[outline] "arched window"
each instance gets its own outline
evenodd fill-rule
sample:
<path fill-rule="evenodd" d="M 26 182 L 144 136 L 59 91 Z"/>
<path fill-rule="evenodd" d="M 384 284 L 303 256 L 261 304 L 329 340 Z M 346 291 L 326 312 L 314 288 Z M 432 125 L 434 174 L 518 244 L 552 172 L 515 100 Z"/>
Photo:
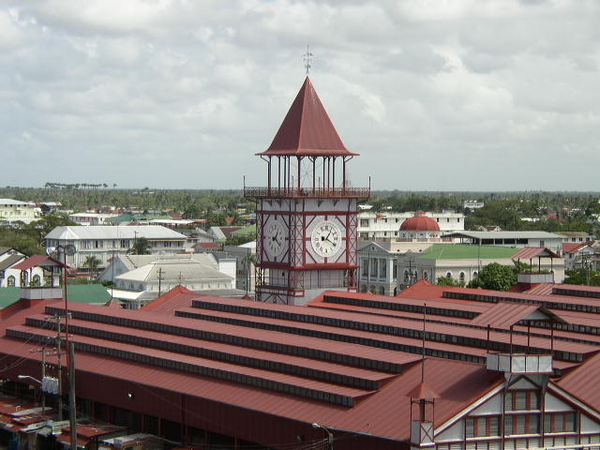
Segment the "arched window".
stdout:
<path fill-rule="evenodd" d="M 452 278 L 452 274 L 451 272 L 447 272 L 446 274 L 446 278 Z"/>
<path fill-rule="evenodd" d="M 41 286 L 41 280 L 40 275 L 37 275 L 37 274 L 33 276 L 32 281 L 32 286 Z"/>
<path fill-rule="evenodd" d="M 373 285 L 371 285 L 370 289 L 370 293 L 375 294 L 377 293 L 377 290 L 375 286 Z"/>
<path fill-rule="evenodd" d="M 478 273 L 479 272 L 475 271 L 473 273 L 473 279 L 479 278 L 478 277 Z"/>
<path fill-rule="evenodd" d="M 404 273 L 404 281 L 406 284 L 409 280 L 409 274 L 408 270 L 405 270 Z"/>
<path fill-rule="evenodd" d="M 461 271 L 459 275 L 459 281 L 462 283 L 466 282 L 465 281 L 465 273 Z"/>
<path fill-rule="evenodd" d="M 7 286 L 10 287 L 15 287 L 16 283 L 16 279 L 14 275 L 13 277 L 12 275 L 7 278 Z"/>
<path fill-rule="evenodd" d="M 367 285 L 362 285 L 361 287 L 361 291 L 362 293 L 366 293 L 367 291 Z"/>
<path fill-rule="evenodd" d="M 385 295 L 385 289 L 382 285 L 380 288 L 379 286 L 379 294 L 381 295 Z"/>
<path fill-rule="evenodd" d="M 423 280 L 424 278 L 427 282 L 428 280 L 428 273 L 429 272 L 425 271 L 423 273 Z"/>

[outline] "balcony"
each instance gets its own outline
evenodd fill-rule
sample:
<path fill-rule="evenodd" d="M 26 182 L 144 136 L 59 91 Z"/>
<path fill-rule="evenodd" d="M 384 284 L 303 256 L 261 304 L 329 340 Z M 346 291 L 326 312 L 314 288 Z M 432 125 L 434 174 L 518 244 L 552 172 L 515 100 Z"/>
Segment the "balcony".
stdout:
<path fill-rule="evenodd" d="M 370 195 L 370 188 L 352 188 L 348 187 L 344 188 L 285 188 L 251 187 L 244 187 L 244 196 L 248 198 L 337 198 L 369 199 Z"/>

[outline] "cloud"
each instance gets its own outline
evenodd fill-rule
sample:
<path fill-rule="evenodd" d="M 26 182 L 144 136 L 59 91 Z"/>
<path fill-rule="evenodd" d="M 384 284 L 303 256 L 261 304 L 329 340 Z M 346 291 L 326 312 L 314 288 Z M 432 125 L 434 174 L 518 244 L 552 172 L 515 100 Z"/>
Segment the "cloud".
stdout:
<path fill-rule="evenodd" d="M 362 154 L 350 164 L 353 185 L 364 185 L 371 174 L 375 188 L 419 190 L 492 189 L 596 189 L 593 165 L 600 162 L 600 95 L 597 86 L 600 57 L 600 4 L 594 0 L 517 1 L 513 0 L 300 1 L 296 0 L 197 1 L 185 0 L 38 0 L 25 2 L 10 0 L 0 7 L 0 135 L 6 151 L 23 155 L 7 162 L 5 184 L 44 185 L 50 173 L 60 173 L 64 182 L 81 182 L 88 178 L 124 187 L 207 188 L 239 188 L 244 173 L 252 185 L 264 184 L 266 168 L 254 154 L 267 148 L 302 83 L 305 69 L 302 55 L 309 44 L 313 54 L 311 79 L 347 147 Z M 561 176 L 566 163 L 582 163 L 578 178 Z M 25 165 L 24 161 L 45 161 L 44 167 Z M 531 167 L 548 176 L 530 177 Z"/>

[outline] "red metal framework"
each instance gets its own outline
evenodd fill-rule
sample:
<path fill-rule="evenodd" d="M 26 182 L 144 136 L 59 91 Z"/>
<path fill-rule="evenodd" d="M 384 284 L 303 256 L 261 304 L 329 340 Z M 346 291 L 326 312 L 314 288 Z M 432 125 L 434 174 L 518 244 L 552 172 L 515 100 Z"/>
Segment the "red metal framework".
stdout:
<path fill-rule="evenodd" d="M 244 197 L 252 199 L 261 199 L 276 198 L 280 199 L 287 198 L 346 198 L 364 200 L 370 198 L 370 188 L 351 188 L 347 187 L 331 188 L 309 188 L 285 187 L 281 188 L 267 187 L 244 187 Z"/>

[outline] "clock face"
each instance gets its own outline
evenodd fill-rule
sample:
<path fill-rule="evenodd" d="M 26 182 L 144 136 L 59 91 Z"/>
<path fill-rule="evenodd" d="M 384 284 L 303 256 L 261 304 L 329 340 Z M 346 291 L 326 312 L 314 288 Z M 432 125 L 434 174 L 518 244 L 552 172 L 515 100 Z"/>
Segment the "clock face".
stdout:
<path fill-rule="evenodd" d="M 339 227 L 334 223 L 330 221 L 323 221 L 314 228 L 311 235 L 311 244 L 314 251 L 321 257 L 333 257 L 342 249 L 342 233 Z"/>
<path fill-rule="evenodd" d="M 283 252 L 285 248 L 285 227 L 283 222 L 278 219 L 271 219 L 266 226 L 264 234 L 264 247 L 268 255 L 272 258 L 280 256 Z"/>

